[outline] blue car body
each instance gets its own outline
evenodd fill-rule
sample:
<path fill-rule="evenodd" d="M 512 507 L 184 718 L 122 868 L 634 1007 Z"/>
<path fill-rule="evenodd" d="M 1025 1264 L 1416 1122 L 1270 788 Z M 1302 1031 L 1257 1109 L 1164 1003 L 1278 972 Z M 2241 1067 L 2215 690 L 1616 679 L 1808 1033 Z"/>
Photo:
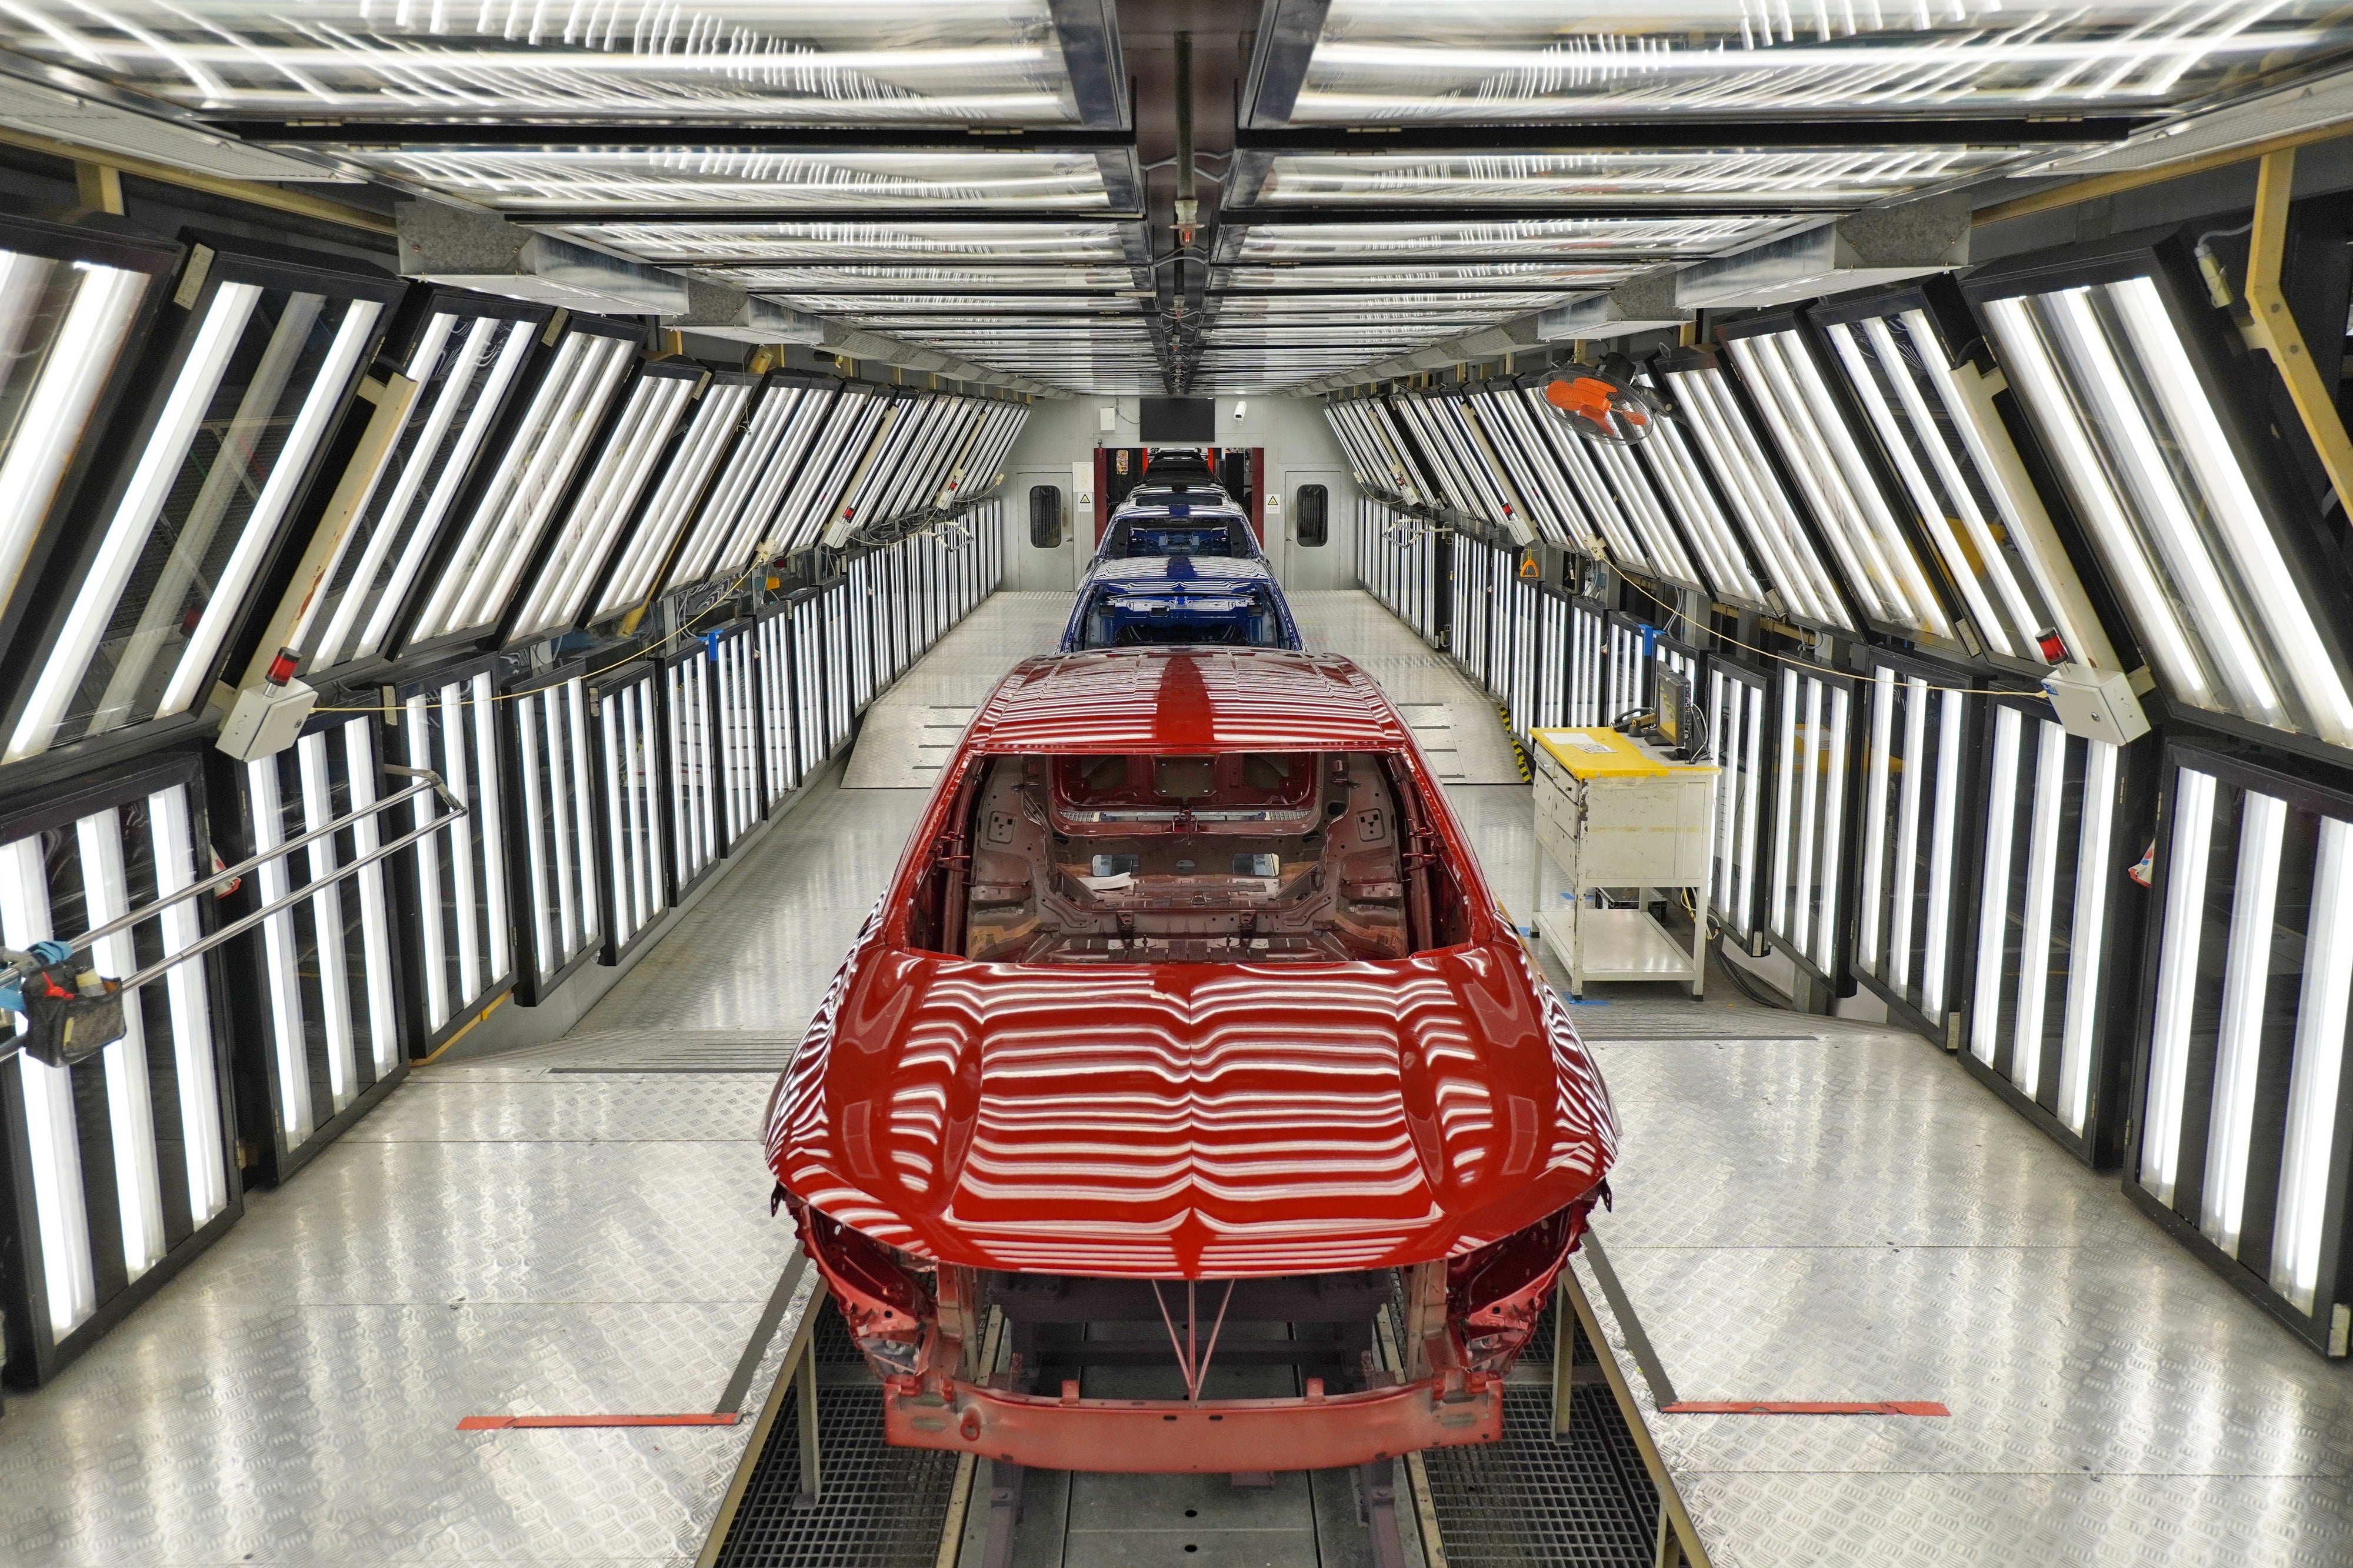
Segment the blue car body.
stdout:
<path fill-rule="evenodd" d="M 1303 641 L 1282 591 L 1265 561 L 1179 554 L 1170 557 L 1099 561 L 1082 587 L 1060 646 L 1062 653 L 1118 647 L 1183 645 L 1240 646 L 1303 650 Z"/>

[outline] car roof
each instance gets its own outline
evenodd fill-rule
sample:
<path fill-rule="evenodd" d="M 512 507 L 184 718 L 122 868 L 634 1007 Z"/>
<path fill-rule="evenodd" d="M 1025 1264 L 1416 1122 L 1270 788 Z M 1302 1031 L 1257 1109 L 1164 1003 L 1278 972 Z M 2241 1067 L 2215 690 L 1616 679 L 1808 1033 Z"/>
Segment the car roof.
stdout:
<path fill-rule="evenodd" d="M 1111 521 L 1179 527 L 1209 525 L 1215 523 L 1247 524 L 1247 515 L 1240 508 L 1229 500 L 1195 503 L 1151 503 L 1131 506 L 1124 503 Z M 1183 504 L 1190 507 L 1188 513 L 1180 517 L 1170 514 L 1169 504 Z"/>
<path fill-rule="evenodd" d="M 1260 557 L 1179 556 L 1109 557 L 1097 561 L 1091 569 L 1086 586 L 1101 584 L 1149 587 L 1170 582 L 1211 584 L 1246 582 L 1274 583 L 1271 563 Z"/>
<path fill-rule="evenodd" d="M 1377 685 L 1349 659 L 1276 649 L 1177 648 L 1082 652 L 1029 658 L 1015 668 L 981 706 L 965 740 L 967 749 L 994 752 L 1038 752 L 1203 753 L 1242 751 L 1398 751 L 1409 744 L 1405 725 Z"/>

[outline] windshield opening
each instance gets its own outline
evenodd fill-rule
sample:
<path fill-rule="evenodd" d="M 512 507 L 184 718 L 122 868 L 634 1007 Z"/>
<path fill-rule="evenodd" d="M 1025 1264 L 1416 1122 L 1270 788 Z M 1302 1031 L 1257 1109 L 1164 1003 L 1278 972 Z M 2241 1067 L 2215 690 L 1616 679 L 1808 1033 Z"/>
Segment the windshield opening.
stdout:
<path fill-rule="evenodd" d="M 1211 645 L 1278 648 L 1292 646 L 1270 591 L 1263 584 L 1172 584 L 1132 590 L 1098 586 L 1090 593 L 1076 648 L 1083 649 L 1155 646 Z"/>
<path fill-rule="evenodd" d="M 916 944 L 980 961 L 1049 964 L 1384 961 L 1468 938 L 1461 890 L 1428 830 L 1401 758 L 1388 753 L 1256 752 L 1206 756 L 1023 754 L 978 761 L 957 794 L 955 833 L 926 872 L 914 922 Z"/>
<path fill-rule="evenodd" d="M 1255 559 L 1245 522 L 1222 521 L 1199 523 L 1128 521 L 1117 524 L 1113 531 L 1105 555 L 1112 558 L 1144 559 L 1187 556 Z"/>

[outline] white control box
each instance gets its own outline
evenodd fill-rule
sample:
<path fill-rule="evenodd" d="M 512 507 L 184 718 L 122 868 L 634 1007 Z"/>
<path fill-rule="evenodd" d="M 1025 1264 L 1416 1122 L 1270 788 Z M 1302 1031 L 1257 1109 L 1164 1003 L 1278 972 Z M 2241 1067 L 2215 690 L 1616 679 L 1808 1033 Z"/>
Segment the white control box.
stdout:
<path fill-rule="evenodd" d="M 2052 704 L 2058 722 L 2069 734 L 2121 747 L 2148 732 L 2150 727 L 2126 674 L 2103 671 L 2073 662 L 2057 666 L 2044 676 L 2042 685 Z"/>
<path fill-rule="evenodd" d="M 241 762 L 250 762 L 276 754 L 294 743 L 317 703 L 317 692 L 304 681 L 290 679 L 280 685 L 259 683 L 241 689 L 223 725 L 216 748 Z"/>

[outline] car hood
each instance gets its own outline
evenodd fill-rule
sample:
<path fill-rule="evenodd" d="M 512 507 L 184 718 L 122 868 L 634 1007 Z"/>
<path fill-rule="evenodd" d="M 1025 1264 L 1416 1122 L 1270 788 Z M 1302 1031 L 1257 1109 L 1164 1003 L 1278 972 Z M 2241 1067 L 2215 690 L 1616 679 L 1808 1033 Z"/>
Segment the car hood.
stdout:
<path fill-rule="evenodd" d="M 1515 944 L 1447 950 L 1393 963 L 1259 966 L 1192 964 L 1100 968 L 989 964 L 880 946 L 868 931 L 836 981 L 772 1102 L 766 1138 L 771 1166 L 790 1193 L 869 1237 L 938 1262 L 989 1268 L 1121 1277 L 1244 1277 L 1405 1265 L 1464 1252 L 1529 1225 L 1589 1192 L 1612 1162 L 1617 1131 L 1605 1089 L 1560 1004 Z"/>

